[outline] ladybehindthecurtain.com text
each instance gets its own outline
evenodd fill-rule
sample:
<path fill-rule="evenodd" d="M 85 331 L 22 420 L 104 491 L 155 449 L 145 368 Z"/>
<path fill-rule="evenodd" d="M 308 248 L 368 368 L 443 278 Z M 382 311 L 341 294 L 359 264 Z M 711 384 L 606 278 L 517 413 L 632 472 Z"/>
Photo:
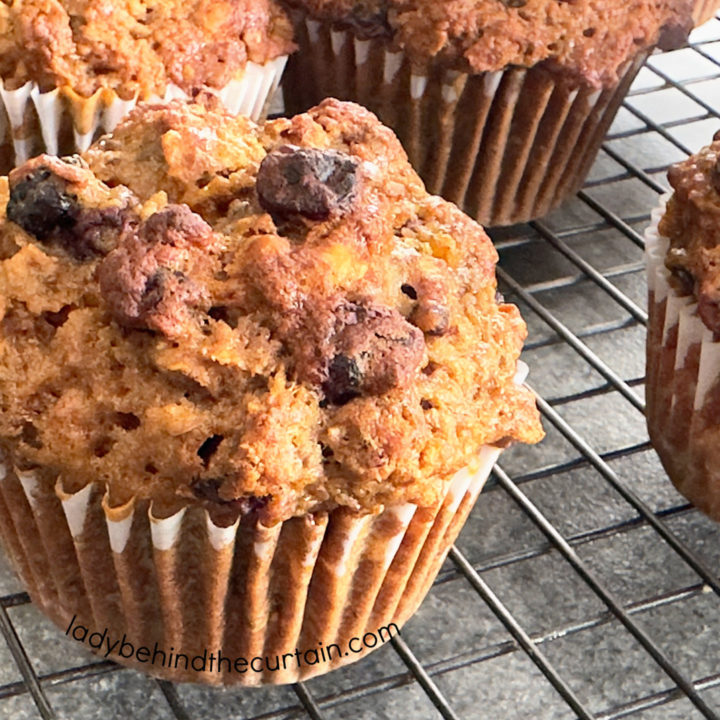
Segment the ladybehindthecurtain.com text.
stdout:
<path fill-rule="evenodd" d="M 318 643 L 317 647 L 302 651 L 297 649 L 292 653 L 269 656 L 255 656 L 251 658 L 224 656 L 220 650 L 212 651 L 205 649 L 202 654 L 189 655 L 176 651 L 174 647 L 161 648 L 156 641 L 152 649 L 143 645 L 136 647 L 123 635 L 120 639 L 110 637 L 107 630 L 90 632 L 90 628 L 76 622 L 78 617 L 74 615 L 65 633 L 79 642 L 84 643 L 106 658 L 114 654 L 126 659 L 134 658 L 138 662 L 169 668 L 201 672 L 236 673 L 241 674 L 249 672 L 261 673 L 316 665 L 354 654 L 358 654 L 385 642 L 400 632 L 395 622 L 380 628 L 375 632 L 368 632 L 360 638 L 351 638 L 344 649 L 334 643 L 326 645 Z"/>

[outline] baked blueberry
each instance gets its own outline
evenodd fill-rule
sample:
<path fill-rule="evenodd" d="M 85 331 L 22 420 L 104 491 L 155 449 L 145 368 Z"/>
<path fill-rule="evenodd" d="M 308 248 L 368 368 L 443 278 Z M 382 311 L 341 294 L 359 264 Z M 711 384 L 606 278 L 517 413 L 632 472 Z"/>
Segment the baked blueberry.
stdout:
<path fill-rule="evenodd" d="M 359 161 L 348 154 L 333 150 L 324 150 L 284 145 L 270 152 L 261 163 L 257 178 L 257 191 L 261 206 L 268 212 L 282 216 L 300 215 L 312 220 L 322 220 L 328 218 L 332 212 L 343 213 L 350 210 L 357 195 Z"/>

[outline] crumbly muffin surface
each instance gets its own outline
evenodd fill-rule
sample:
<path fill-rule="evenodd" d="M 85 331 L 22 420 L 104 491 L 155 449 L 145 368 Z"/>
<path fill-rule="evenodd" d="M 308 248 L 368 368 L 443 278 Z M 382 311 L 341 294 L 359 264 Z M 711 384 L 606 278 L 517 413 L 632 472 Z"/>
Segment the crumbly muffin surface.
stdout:
<path fill-rule="evenodd" d="M 666 266 L 671 274 L 671 282 L 675 290 L 683 295 L 693 295 L 698 303 L 698 311 L 705 325 L 716 334 L 720 335 L 720 131 L 712 143 L 684 161 L 672 166 L 668 172 L 668 180 L 675 191 L 666 205 L 666 212 L 659 225 L 660 233 L 671 240 L 666 259 Z"/>
<path fill-rule="evenodd" d="M 78 488 L 93 480 L 107 486 L 113 503 L 146 496 L 168 511 L 182 502 L 199 502 L 223 517 L 253 510 L 268 523 L 312 510 L 341 506 L 368 511 L 399 500 L 432 505 L 447 478 L 472 461 L 482 444 L 538 441 L 543 435 L 531 392 L 512 381 L 526 328 L 515 306 L 496 300 L 495 250 L 482 229 L 451 204 L 427 194 L 394 135 L 366 110 L 349 103 L 326 101 L 309 113 L 256 126 L 244 117 L 233 118 L 220 109 L 176 103 L 140 108 L 80 159 L 38 158 L 12 172 L 0 203 L 8 212 L 0 227 L 0 437 L 8 455 L 20 466 L 38 467 L 49 482 L 58 476 Z"/>
<path fill-rule="evenodd" d="M 692 2 L 686 0 L 456 0 L 285 0 L 299 22 L 305 16 L 351 29 L 361 38 L 385 38 L 408 55 L 421 72 L 431 61 L 447 64 L 465 72 L 479 72 L 501 70 L 510 65 L 529 67 L 541 62 L 595 86 L 615 84 L 618 69 L 641 48 L 653 46 L 662 36 L 666 43 L 677 45 L 683 41 L 692 25 Z"/>
<path fill-rule="evenodd" d="M 19 87 L 31 79 L 44 91 L 58 86 L 69 86 L 82 96 L 90 96 L 100 88 L 111 88 L 127 99 L 138 93 L 143 98 L 163 94 L 170 82 L 190 93 L 204 87 L 219 88 L 231 81 L 249 60 L 261 64 L 293 50 L 292 31 L 284 12 L 271 0 L 23 0 L 0 3 L 0 74 L 7 88 Z"/>

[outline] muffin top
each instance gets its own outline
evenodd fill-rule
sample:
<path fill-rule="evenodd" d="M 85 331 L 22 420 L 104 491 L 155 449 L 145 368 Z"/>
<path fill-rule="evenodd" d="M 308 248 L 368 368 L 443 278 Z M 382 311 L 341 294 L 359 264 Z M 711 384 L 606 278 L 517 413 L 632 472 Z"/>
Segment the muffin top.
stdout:
<path fill-rule="evenodd" d="M 146 497 L 168 512 L 180 503 L 201 503 L 223 518 L 254 510 L 267 522 L 338 506 L 365 511 L 403 500 L 431 506 L 452 473 L 472 462 L 481 445 L 539 441 L 542 432 L 531 392 L 513 381 L 526 328 L 516 307 L 496 296 L 496 252 L 482 228 L 450 203 L 428 195 L 393 133 L 360 106 L 329 100 L 305 114 L 258 125 L 214 107 L 179 103 L 140 107 L 81 158 L 38 157 L 12 172 L 0 206 L 7 209 L 0 231 L 0 441 L 16 466 L 39 468 L 42 477 L 78 489 L 93 480 L 108 487 L 112 503 Z"/>
<path fill-rule="evenodd" d="M 712 143 L 687 159 L 671 167 L 667 175 L 674 192 L 667 204 L 665 214 L 659 225 L 660 233 L 671 240 L 665 263 L 670 273 L 670 281 L 673 287 L 680 295 L 693 295 L 698 303 L 698 312 L 705 325 L 716 334 L 720 334 L 720 130 Z"/>
<path fill-rule="evenodd" d="M 422 73 L 430 63 L 440 63 L 465 72 L 498 71 L 512 65 L 530 67 L 542 62 L 550 69 L 560 71 L 572 78 L 597 87 L 617 83 L 618 69 L 641 48 L 651 47 L 662 38 L 667 46 L 682 43 L 692 25 L 692 0 L 362 0 L 284 0 L 298 23 L 305 17 L 332 23 L 340 29 L 350 29 L 361 38 L 386 38 L 393 46 L 404 51 Z"/>
<path fill-rule="evenodd" d="M 203 87 L 221 88 L 238 75 L 249 61 L 262 64 L 292 50 L 292 31 L 286 16 L 273 0 L 7 0 L 0 4 L 0 75 L 7 89 L 17 88 L 32 80 L 44 91 L 66 85 L 80 95 L 89 96 L 100 88 L 110 88 L 127 100 L 138 93 L 142 99 L 164 94 L 168 84 L 173 83 L 189 94 Z"/>

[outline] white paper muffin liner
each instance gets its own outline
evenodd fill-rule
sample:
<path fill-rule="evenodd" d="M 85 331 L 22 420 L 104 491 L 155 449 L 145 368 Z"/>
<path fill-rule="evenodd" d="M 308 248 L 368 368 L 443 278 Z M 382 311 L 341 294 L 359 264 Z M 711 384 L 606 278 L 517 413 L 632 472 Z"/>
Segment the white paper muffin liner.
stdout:
<path fill-rule="evenodd" d="M 151 503 L 136 500 L 114 507 L 93 483 L 71 493 L 61 479 L 52 487 L 39 479 L 38 472 L 0 466 L 0 533 L 3 543 L 34 603 L 69 635 L 100 655 L 163 678 L 212 684 L 258 685 L 295 682 L 353 662 L 390 639 L 419 606 L 473 506 L 501 450 L 484 445 L 473 463 L 453 475 L 435 508 L 420 508 L 408 503 L 386 507 L 375 514 L 361 515 L 342 509 L 293 518 L 269 528 L 243 517 L 227 528 L 216 524 L 206 510 L 193 504 L 168 517 L 156 517 Z M 204 667 L 201 660 L 187 670 L 183 659 L 172 665 L 179 652 L 191 658 L 211 655 L 230 659 L 221 669 Z M 92 647 L 91 634 L 119 643 L 112 652 Z M 155 662 L 129 654 L 129 646 L 155 652 Z M 520 362 L 516 382 L 523 382 L 528 369 Z"/>
<path fill-rule="evenodd" d="M 370 109 L 397 133 L 412 163 L 431 192 L 453 202 L 485 226 L 506 225 L 543 216 L 581 186 L 623 98 L 650 50 L 643 50 L 620 70 L 617 85 L 601 90 L 571 84 L 568 79 L 538 66 L 527 69 L 518 67 L 472 75 L 438 67 L 425 76 L 417 73 L 404 53 L 396 51 L 382 39 L 360 40 L 350 31 L 333 30 L 330 25 L 307 19 L 297 25 L 296 40 L 300 49 L 291 57 L 282 85 L 287 110 L 293 114 L 307 110 L 327 96 L 356 101 Z"/>
<path fill-rule="evenodd" d="M 716 430 L 720 407 L 720 344 L 699 317 L 697 304 L 692 296 L 682 296 L 670 285 L 670 273 L 665 266 L 665 257 L 669 247 L 669 240 L 659 234 L 658 227 L 670 195 L 663 195 L 660 206 L 651 212 L 651 223 L 645 232 L 645 253 L 648 284 L 648 320 L 646 391 L 648 428 L 652 442 L 669 476 L 680 492 L 707 514 L 720 521 L 720 451 Z"/>
<path fill-rule="evenodd" d="M 11 168 L 42 152 L 53 154 L 64 154 L 86 150 L 99 134 L 112 131 L 118 123 L 139 101 L 139 96 L 124 101 L 112 90 L 103 87 L 87 98 L 80 96 L 68 86 L 41 93 L 36 83 L 29 82 L 17 89 L 7 90 L 0 81 L 0 168 L 4 174 Z M 268 103 L 277 88 L 288 57 L 282 56 L 261 65 L 248 61 L 241 75 L 219 90 L 209 90 L 217 95 L 232 114 L 247 114 L 255 120 L 262 120 Z M 142 99 L 149 102 L 164 102 L 189 96 L 175 84 L 169 84 L 163 97 L 153 96 Z"/>

